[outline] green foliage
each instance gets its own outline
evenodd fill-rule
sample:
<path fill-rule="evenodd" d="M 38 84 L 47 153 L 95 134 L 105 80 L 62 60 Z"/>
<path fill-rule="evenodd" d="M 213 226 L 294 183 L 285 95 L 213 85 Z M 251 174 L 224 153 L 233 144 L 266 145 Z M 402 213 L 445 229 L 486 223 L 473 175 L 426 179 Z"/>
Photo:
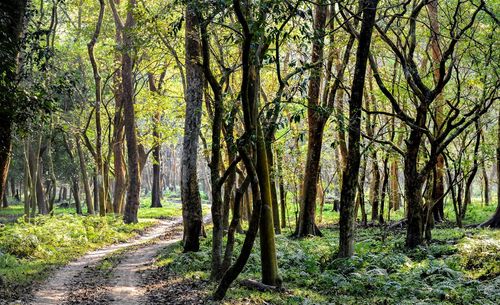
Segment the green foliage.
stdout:
<path fill-rule="evenodd" d="M 458 246 L 460 257 L 460 264 L 462 268 L 466 270 L 471 277 L 479 279 L 492 279 L 500 276 L 500 232 L 496 231 L 485 231 L 472 237 L 465 237 Z"/>
<path fill-rule="evenodd" d="M 276 237 L 280 274 L 284 281 L 285 293 L 259 292 L 247 289 L 236 284 L 229 291 L 223 304 L 425 304 L 495 304 L 499 296 L 500 283 L 498 269 L 500 265 L 499 232 L 481 229 L 466 229 L 448 228 L 449 224 L 439 225 L 433 232 L 434 240 L 426 246 L 409 251 L 404 248 L 404 231 L 384 232 L 385 228 L 359 228 L 356 233 L 355 256 L 349 259 L 337 259 L 338 231 L 335 226 L 322 228 L 323 237 L 314 237 L 297 240 L 283 234 Z M 210 267 L 211 238 L 202 240 L 200 253 L 182 253 L 182 246 L 177 244 L 165 250 L 161 255 L 157 263 L 169 276 L 173 274 L 188 279 L 195 278 L 205 280 L 209 279 Z M 240 279 L 260 279 L 259 245 L 257 240 L 254 249 Z M 237 235 L 234 259 L 238 255 L 245 235 Z M 334 213 L 323 213 L 325 223 L 331 224 Z M 479 222 L 489 217 L 489 212 L 477 212 Z M 215 282 L 204 287 L 206 294 L 210 294 L 216 286 Z M 476 204 L 472 204 L 471 211 L 485 209 Z"/>

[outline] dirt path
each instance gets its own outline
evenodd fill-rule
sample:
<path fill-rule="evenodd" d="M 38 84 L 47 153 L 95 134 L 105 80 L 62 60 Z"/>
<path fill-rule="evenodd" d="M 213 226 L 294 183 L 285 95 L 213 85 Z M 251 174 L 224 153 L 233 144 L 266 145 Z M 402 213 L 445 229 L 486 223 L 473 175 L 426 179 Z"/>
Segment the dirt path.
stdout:
<path fill-rule="evenodd" d="M 144 270 L 153 263 L 158 251 L 165 247 L 178 241 L 182 238 L 182 230 L 174 228 L 166 234 L 160 237 L 160 240 L 153 243 L 126 253 L 121 260 L 121 261 L 113 271 L 110 283 L 109 294 L 111 300 L 110 304 L 123 305 L 134 305 L 142 303 L 146 291 L 145 287 L 141 287 L 142 280 L 141 275 Z"/>
<path fill-rule="evenodd" d="M 162 221 L 149 232 L 129 242 L 114 245 L 91 252 L 75 261 L 56 271 L 45 284 L 41 285 L 33 294 L 33 298 L 30 304 L 42 305 L 61 304 L 66 302 L 69 293 L 73 291 L 75 287 L 72 283 L 79 280 L 78 277 L 83 274 L 87 268 L 97 265 L 100 261 L 121 249 L 132 247 L 137 248 L 126 253 L 113 271 L 110 283 L 110 287 L 106 289 L 112 303 L 124 305 L 137 304 L 141 291 L 138 287 L 140 282 L 139 274 L 136 273 L 143 265 L 152 261 L 157 251 L 163 247 L 178 240 L 179 234 L 168 234 L 173 228 L 181 223 L 181 220 L 166 221 Z M 166 238 L 156 241 L 154 240 L 166 235 Z"/>

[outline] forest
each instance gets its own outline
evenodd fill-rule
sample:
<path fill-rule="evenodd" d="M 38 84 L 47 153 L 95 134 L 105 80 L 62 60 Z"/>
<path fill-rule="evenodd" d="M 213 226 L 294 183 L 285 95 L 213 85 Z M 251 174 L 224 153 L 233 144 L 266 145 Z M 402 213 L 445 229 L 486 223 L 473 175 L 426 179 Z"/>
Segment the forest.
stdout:
<path fill-rule="evenodd" d="M 0 9 L 0 305 L 83 304 L 463 304 L 500 305 L 500 0 L 1 0 Z"/>

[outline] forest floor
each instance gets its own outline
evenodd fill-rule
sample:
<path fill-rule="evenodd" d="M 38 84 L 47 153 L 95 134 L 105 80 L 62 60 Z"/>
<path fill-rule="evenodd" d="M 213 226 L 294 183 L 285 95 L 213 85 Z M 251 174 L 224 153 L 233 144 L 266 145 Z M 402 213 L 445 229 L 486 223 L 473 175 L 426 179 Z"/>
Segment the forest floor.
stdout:
<path fill-rule="evenodd" d="M 260 280 L 259 239 L 240 278 L 233 285 L 222 304 L 482 304 L 500 304 L 500 231 L 472 227 L 458 228 L 450 221 L 438 224 L 433 231 L 433 240 L 424 247 L 409 251 L 404 248 L 404 228 L 383 226 L 358 227 L 356 235 L 355 256 L 350 259 L 335 259 L 338 242 L 338 213 L 325 209 L 320 226 L 324 237 L 312 237 L 299 240 L 290 237 L 291 230 L 288 226 L 276 239 L 280 272 L 284 282 L 284 289 L 279 292 L 261 292 L 246 288 L 240 281 L 246 279 Z M 182 253 L 181 239 L 182 233 L 178 211 L 168 211 L 168 207 L 162 212 L 143 207 L 143 213 L 162 220 L 141 222 L 139 227 L 129 229 L 116 244 L 101 246 L 55 271 L 45 270 L 45 280 L 30 286 L 12 286 L 18 293 L 5 297 L 3 304 L 124 304 L 214 304 L 210 297 L 217 284 L 210 281 L 211 226 L 205 227 L 209 237 L 202 239 L 200 253 Z M 2 263 L 2 257 L 26 252 L 30 245 L 17 240 L 12 242 L 12 248 L 2 246 L 11 254 L 0 256 L 0 276 L 11 282 L 16 281 L 12 274 L 22 273 L 36 265 L 25 266 L 27 258 L 18 258 L 19 268 L 7 259 Z M 104 235 L 115 236 L 125 228 L 111 220 L 106 221 L 92 216 L 84 227 L 91 240 L 90 230 L 100 231 L 100 241 Z M 465 223 L 469 225 L 484 221 L 493 212 L 495 204 L 485 207 L 474 203 L 470 208 Z M 90 217 L 63 216 L 53 217 L 65 223 L 85 220 Z M 244 234 L 237 235 L 235 256 L 243 241 Z M 43 239 L 32 256 L 40 256 L 51 249 L 40 250 Z M 7 229 L 9 238 L 22 233 L 9 231 L 20 226 L 16 224 Z M 42 217 L 38 229 L 52 223 Z M 395 212 L 393 223 L 402 216 Z M 452 213 L 448 210 L 446 219 L 453 219 Z M 0 243 L 6 240 L 1 239 L 4 232 L 0 228 Z M 26 282 L 33 282 L 33 277 L 27 277 Z M 143 233 L 131 239 L 138 231 Z"/>
<path fill-rule="evenodd" d="M 117 244 L 91 252 L 62 268 L 50 276 L 49 280 L 36 289 L 30 302 L 32 305 L 41 304 L 118 304 L 125 305 L 140 304 L 140 299 L 143 294 L 140 287 L 141 279 L 138 272 L 145 266 L 151 263 L 159 249 L 179 240 L 182 232 L 177 229 L 181 222 L 181 218 L 168 221 L 162 220 L 147 233 L 126 243 Z"/>
<path fill-rule="evenodd" d="M 7 304 L 135 304 L 134 296 L 140 296 L 141 282 L 138 271 L 146 263 L 153 259 L 159 250 L 182 238 L 181 217 L 181 206 L 176 198 L 170 198 L 162 208 L 150 208 L 147 198 L 141 204 L 138 224 L 124 225 L 120 217 L 76 216 L 74 208 L 56 208 L 53 216 L 38 216 L 29 222 L 24 221 L 22 204 L 15 204 L 5 209 L 0 209 L 0 305 Z M 203 212 L 208 215 L 206 204 Z"/>
<path fill-rule="evenodd" d="M 258 239 L 248 262 L 242 273 L 229 290 L 222 304 L 340 304 L 412 304 L 464 304 L 493 305 L 500 304 L 500 230 L 480 229 L 470 225 L 480 223 L 492 215 L 495 205 L 488 206 L 472 205 L 464 222 L 470 227 L 456 229 L 450 209 L 446 211 L 448 221 L 438 224 L 433 231 L 433 241 L 412 251 L 404 248 L 405 228 L 401 227 L 378 226 L 358 227 L 356 232 L 355 255 L 349 259 L 336 259 L 335 254 L 338 249 L 338 213 L 324 210 L 323 221 L 318 225 L 325 236 L 296 239 L 291 237 L 292 229 L 286 227 L 281 234 L 275 237 L 280 274 L 283 279 L 284 289 L 278 292 L 262 292 L 250 289 L 240 282 L 247 279 L 260 280 L 259 244 Z M 210 298 L 217 285 L 209 280 L 211 241 L 210 236 L 202 241 L 200 253 L 182 253 L 182 246 L 177 243 L 161 251 L 150 270 L 143 278 L 144 285 L 148 286 L 146 293 L 150 304 L 216 304 Z M 241 234 L 237 236 L 236 249 L 240 249 L 245 235 Z M 397 223 L 399 216 L 390 223 Z"/>

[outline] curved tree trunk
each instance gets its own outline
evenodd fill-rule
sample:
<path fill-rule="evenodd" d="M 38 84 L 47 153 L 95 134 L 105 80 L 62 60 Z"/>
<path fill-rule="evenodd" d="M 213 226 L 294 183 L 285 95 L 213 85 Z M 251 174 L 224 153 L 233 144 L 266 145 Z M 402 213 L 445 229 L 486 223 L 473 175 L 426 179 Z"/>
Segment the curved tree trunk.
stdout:
<path fill-rule="evenodd" d="M 95 114 L 96 136 L 95 154 L 96 168 L 96 178 L 98 191 L 97 196 L 99 207 L 99 214 L 104 217 L 106 213 L 106 201 L 104 182 L 102 152 L 102 136 L 101 117 L 102 87 L 101 76 L 100 76 L 96 60 L 94 54 L 94 48 L 100 33 L 103 19 L 105 5 L 104 0 L 99 0 L 100 6 L 99 14 L 95 30 L 91 40 L 87 46 L 89 57 L 92 67 L 95 85 Z"/>

